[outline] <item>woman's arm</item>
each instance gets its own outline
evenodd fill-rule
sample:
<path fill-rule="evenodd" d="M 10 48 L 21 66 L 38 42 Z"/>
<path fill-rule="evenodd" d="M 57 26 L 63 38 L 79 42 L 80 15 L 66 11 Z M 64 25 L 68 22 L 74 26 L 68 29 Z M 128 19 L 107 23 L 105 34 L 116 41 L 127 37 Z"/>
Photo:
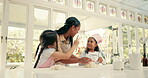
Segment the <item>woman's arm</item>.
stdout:
<path fill-rule="evenodd" d="M 74 45 L 73 45 L 70 50 L 66 53 L 58 52 L 58 51 L 53 53 L 52 56 L 53 58 L 54 56 L 56 60 L 65 59 L 71 58 L 69 57 L 73 54 L 74 50 L 78 47 Z"/>
<path fill-rule="evenodd" d="M 60 63 L 68 64 L 77 63 L 86 64 L 92 61 L 91 59 L 87 57 L 82 57 L 84 58 L 72 58 L 66 59 L 62 59 L 56 62 L 62 62 Z"/>
<path fill-rule="evenodd" d="M 71 58 L 79 58 L 77 57 L 76 56 L 72 54 L 70 57 Z"/>
<path fill-rule="evenodd" d="M 73 46 L 71 48 L 67 53 L 59 52 L 58 51 L 53 53 L 52 56 L 55 57 L 56 60 L 65 59 L 71 58 L 69 57 L 73 54 L 74 50 L 78 47 L 79 42 L 79 38 L 77 36 L 77 38 L 74 42 Z"/>
<path fill-rule="evenodd" d="M 68 59 L 63 59 L 56 61 L 59 62 L 66 64 L 79 63 L 79 59 L 77 58 L 70 58 Z"/>

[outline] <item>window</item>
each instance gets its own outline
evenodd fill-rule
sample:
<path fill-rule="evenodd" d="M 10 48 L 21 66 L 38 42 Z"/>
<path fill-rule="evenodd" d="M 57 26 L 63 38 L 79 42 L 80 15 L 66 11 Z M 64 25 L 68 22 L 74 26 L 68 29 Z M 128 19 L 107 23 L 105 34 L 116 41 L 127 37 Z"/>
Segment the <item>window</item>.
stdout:
<path fill-rule="evenodd" d="M 123 46 L 123 47 L 124 52 L 123 50 L 124 58 L 129 58 L 128 47 L 129 46 Z"/>
<path fill-rule="evenodd" d="M 148 29 L 145 29 L 145 37 L 148 37 L 148 32 L 147 34 L 148 30 Z M 147 47 L 148 49 L 148 40 L 147 42 Z M 147 50 L 147 51 L 148 51 L 148 50 Z"/>
<path fill-rule="evenodd" d="M 145 29 L 145 37 L 148 37 L 148 32 L 147 34 L 148 30 L 148 29 Z M 148 42 L 147 40 L 146 51 L 147 51 L 148 51 Z M 147 52 L 147 56 L 148 56 L 148 52 Z"/>
<path fill-rule="evenodd" d="M 2 26 L 1 27 L 2 23 L 3 13 L 3 4 L 4 3 L 0 2 L 0 38 L 1 36 L 1 28 Z"/>
<path fill-rule="evenodd" d="M 10 2 L 9 13 L 9 17 L 8 30 L 8 34 L 7 49 L 7 54 L 6 58 L 7 60 L 7 64 L 12 63 L 19 63 L 24 62 L 25 55 L 24 51 L 25 53 L 25 40 L 26 34 L 25 36 L 26 30 L 26 24 L 27 8 L 28 7 L 15 4 L 11 4 Z"/>
<path fill-rule="evenodd" d="M 148 16 L 144 16 L 144 23 L 148 24 Z"/>
<path fill-rule="evenodd" d="M 0 1 L 0 57 L 1 61 L 0 59 L 0 65 L 2 65 L 2 59 L 3 61 L 2 57 L 3 59 L 2 54 L 3 54 L 2 51 L 3 53 L 2 48 L 2 43 L 1 45 L 2 41 L 2 38 L 1 40 L 2 34 L 1 35 L 2 26 L 3 14 L 3 2 Z M 0 68 L 1 69 L 3 66 L 0 67 Z M 0 77 L 1 77 L 1 76 L 0 75 Z"/>
<path fill-rule="evenodd" d="M 82 10 L 82 0 L 73 0 L 73 6 L 76 8 L 81 8 Z"/>
<path fill-rule="evenodd" d="M 49 11 L 44 9 L 38 8 L 34 8 L 34 20 L 35 18 L 34 22 L 34 26 L 33 39 L 33 56 L 39 43 L 39 37 L 41 33 L 45 30 L 49 29 L 48 23 L 49 21 L 48 17 L 49 18 L 48 14 L 49 16 Z"/>
<path fill-rule="evenodd" d="M 118 26 L 116 24 L 115 26 L 113 26 L 112 30 L 114 31 L 112 32 L 113 38 L 113 57 L 114 55 L 115 54 L 119 54 L 118 43 Z"/>
<path fill-rule="evenodd" d="M 110 16 L 116 16 L 116 12 L 117 14 L 116 9 L 117 8 L 112 7 L 110 7 L 109 10 Z"/>
<path fill-rule="evenodd" d="M 139 39 L 138 37 L 139 43 L 139 48 L 140 46 L 139 50 L 140 48 L 140 52 L 143 56 L 143 43 L 140 42 L 140 39 L 143 38 L 143 28 L 138 28 L 138 35 Z"/>
<path fill-rule="evenodd" d="M 148 29 L 145 29 L 145 37 L 148 37 Z"/>
<path fill-rule="evenodd" d="M 89 0 L 87 0 L 86 3 L 86 9 L 89 11 L 94 11 L 94 5 L 95 7 L 94 3 L 96 2 Z"/>
<path fill-rule="evenodd" d="M 106 14 L 107 6 L 103 4 L 100 4 L 99 7 L 99 12 L 102 14 Z"/>
<path fill-rule="evenodd" d="M 138 28 L 138 38 L 139 36 L 138 40 L 141 40 L 139 39 L 143 38 L 143 28 Z M 140 43 L 141 48 L 142 46 L 142 44 Z"/>
<path fill-rule="evenodd" d="M 63 26 L 65 22 L 67 14 L 66 16 L 66 12 L 55 10 L 53 12 L 53 27 L 54 25 L 53 29 L 56 30 Z"/>
<path fill-rule="evenodd" d="M 125 10 L 121 10 L 121 17 L 122 19 L 126 19 L 127 13 Z"/>
<path fill-rule="evenodd" d="M 132 52 L 136 52 L 136 45 L 135 32 L 135 27 L 131 26 L 130 27 L 131 39 L 131 50 Z"/>
<path fill-rule="evenodd" d="M 142 15 L 138 14 L 137 15 L 138 22 L 142 22 Z"/>
<path fill-rule="evenodd" d="M 128 30 L 128 26 L 127 25 L 123 25 L 122 27 L 123 39 L 123 45 L 127 46 L 128 44 L 128 36 L 127 32 Z"/>
<path fill-rule="evenodd" d="M 135 16 L 133 12 L 129 12 L 129 20 L 134 21 L 135 20 Z"/>
<path fill-rule="evenodd" d="M 65 5 L 65 0 L 53 0 L 53 2 L 58 4 Z"/>
<path fill-rule="evenodd" d="M 42 0 L 45 1 L 50 2 L 50 0 Z"/>

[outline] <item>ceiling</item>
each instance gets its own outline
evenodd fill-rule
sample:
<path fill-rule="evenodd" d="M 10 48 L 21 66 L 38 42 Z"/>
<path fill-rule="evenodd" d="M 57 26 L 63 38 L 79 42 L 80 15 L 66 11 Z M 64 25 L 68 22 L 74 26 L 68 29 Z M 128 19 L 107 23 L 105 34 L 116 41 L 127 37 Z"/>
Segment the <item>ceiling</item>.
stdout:
<path fill-rule="evenodd" d="M 78 18 L 81 22 L 81 31 L 87 31 L 95 29 L 97 29 L 113 25 L 117 23 L 118 22 L 113 21 L 115 22 L 111 21 L 109 21 L 99 17 L 98 19 L 98 17 L 88 16 L 83 15 L 74 13 L 75 14 L 71 14 L 71 16 L 74 16 Z M 117 2 L 121 4 L 133 7 L 136 9 L 142 10 L 146 12 L 148 12 L 148 0 L 111 0 Z"/>
<path fill-rule="evenodd" d="M 148 0 L 112 0 L 118 2 L 122 4 L 130 6 L 135 8 L 141 10 L 148 12 Z"/>
<path fill-rule="evenodd" d="M 108 21 L 104 19 L 98 18 L 97 17 L 89 17 L 89 18 L 87 18 L 87 19 L 81 22 L 83 23 L 83 26 L 81 26 L 86 28 L 82 28 L 84 31 L 94 30 L 94 29 L 99 29 L 99 28 L 102 28 L 113 25 L 113 23 L 115 23 L 115 22 Z M 84 29 L 85 29 L 85 30 Z"/>
<path fill-rule="evenodd" d="M 87 15 L 87 16 L 83 14 L 77 14 L 77 13 L 74 13 L 70 15 L 73 16 L 77 17 L 81 21 L 81 31 L 89 31 L 89 30 L 98 29 L 104 27 L 110 26 L 113 25 L 118 22 L 117 21 L 116 22 L 111 20 L 110 21 L 105 19 L 105 18 L 101 18 L 101 17 L 90 16 L 90 15 Z M 145 11 L 148 12 L 148 0 L 111 0 L 125 5 L 131 6 Z M 11 17 L 9 19 L 12 20 L 13 22 L 19 22 L 22 23 L 22 21 L 23 21 L 23 23 L 27 21 L 25 21 L 26 20 L 26 17 L 25 16 L 27 15 L 23 13 L 26 13 L 25 11 L 27 10 L 23 10 L 26 9 L 26 8 L 23 7 L 21 8 L 20 6 L 18 7 L 18 6 L 11 5 L 11 8 L 17 9 L 16 8 L 23 11 L 19 11 L 16 16 L 16 14 L 17 11 L 13 10 L 13 9 L 10 9 Z M 40 24 L 44 26 L 47 26 L 43 24 L 46 24 L 45 22 L 48 21 L 48 19 L 45 19 L 45 22 L 42 22 L 42 21 L 44 21 L 44 20 L 41 21 L 41 23 L 40 22 L 38 23 L 38 21 L 36 21 L 36 24 L 40 25 Z M 1 10 L 0 11 L 3 9 L 0 7 Z M 0 12 L 0 15 L 2 12 Z M 0 16 L 0 18 L 3 18 Z M 23 20 L 20 20 L 20 19 L 23 19 Z M 59 26 L 61 26 L 60 24 Z M 63 25 L 63 22 L 62 25 Z M 47 23 L 48 24 L 48 22 Z M 22 9 L 23 8 L 23 9 Z M 45 12 L 44 12 L 45 13 Z M 18 16 L 18 17 L 17 16 Z"/>
<path fill-rule="evenodd" d="M 80 19 L 81 24 L 81 28 L 80 31 L 87 31 L 97 29 L 102 28 L 113 25 L 114 23 L 115 25 L 115 22 L 106 20 L 100 17 L 99 18 L 97 17 L 91 16 L 87 16 L 79 14 L 71 14 L 71 16 L 73 16 L 77 18 L 79 21 Z"/>

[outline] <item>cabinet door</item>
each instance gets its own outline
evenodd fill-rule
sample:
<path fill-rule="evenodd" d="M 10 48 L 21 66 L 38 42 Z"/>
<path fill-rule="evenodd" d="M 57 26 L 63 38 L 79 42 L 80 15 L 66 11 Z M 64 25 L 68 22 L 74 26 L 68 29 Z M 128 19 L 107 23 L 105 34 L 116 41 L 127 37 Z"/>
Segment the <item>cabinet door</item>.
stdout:
<path fill-rule="evenodd" d="M 124 58 L 128 58 L 129 46 L 128 48 L 129 40 L 128 42 L 129 37 L 128 39 L 129 35 L 129 29 L 128 31 L 129 27 L 128 25 L 122 25 L 122 32 L 123 44 L 123 48 Z"/>
<path fill-rule="evenodd" d="M 4 3 L 0 2 L 0 55 L 1 57 L 2 49 L 1 48 L 3 37 L 1 32 L 2 28 L 2 24 L 3 12 L 3 4 Z"/>
<path fill-rule="evenodd" d="M 39 43 L 39 38 L 41 34 L 44 30 L 46 30 L 50 29 L 49 25 L 47 24 L 51 24 L 50 19 L 52 17 L 49 17 L 50 13 L 50 10 L 46 8 L 36 7 L 34 9 L 34 19 L 36 20 L 33 20 L 34 22 L 33 37 L 33 54 L 34 56 L 36 51 L 38 44 L 39 46 L 40 41 Z M 35 59 L 33 59 L 33 62 L 35 62 Z"/>
<path fill-rule="evenodd" d="M 4 56 L 5 52 L 4 49 L 5 51 L 5 47 L 2 45 L 5 45 L 5 41 L 4 37 L 5 37 L 3 33 L 4 33 L 3 19 L 3 8 L 4 4 L 3 1 L 0 1 L 0 78 L 4 78 L 5 70 L 5 59 L 4 61 L 5 55 Z"/>
<path fill-rule="evenodd" d="M 14 64 L 16 64 L 16 66 L 19 65 L 24 62 L 25 54 L 25 46 L 26 30 L 26 26 L 27 22 L 26 24 L 27 12 L 27 7 L 25 6 L 20 5 L 16 4 L 14 4 L 10 3 L 9 8 L 8 26 L 7 43 L 7 53 L 6 60 L 8 68 L 9 68 L 9 64 L 11 66 Z M 12 68 L 13 70 L 13 67 L 10 67 L 10 69 Z"/>
<path fill-rule="evenodd" d="M 134 33 L 136 33 L 135 29 L 137 28 L 133 26 L 130 26 L 130 31 L 131 43 L 130 42 L 131 48 L 131 53 L 135 53 L 136 51 L 136 45 L 137 47 L 136 42 L 136 34 Z"/>
<path fill-rule="evenodd" d="M 57 30 L 64 25 L 67 15 L 67 12 L 58 10 L 53 10 L 53 26 L 55 27 L 51 27 L 54 29 L 52 30 Z"/>

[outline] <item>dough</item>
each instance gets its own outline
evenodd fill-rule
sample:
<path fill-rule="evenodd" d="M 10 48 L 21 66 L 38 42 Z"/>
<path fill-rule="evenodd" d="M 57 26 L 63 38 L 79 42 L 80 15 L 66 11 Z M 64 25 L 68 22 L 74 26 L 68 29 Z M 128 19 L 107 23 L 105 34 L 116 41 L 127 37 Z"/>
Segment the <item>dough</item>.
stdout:
<path fill-rule="evenodd" d="M 67 67 L 60 65 L 54 65 L 49 68 L 51 70 L 63 70 L 67 69 Z"/>
<path fill-rule="evenodd" d="M 93 68 L 98 66 L 93 62 L 90 62 L 90 63 L 84 65 L 85 68 Z"/>

